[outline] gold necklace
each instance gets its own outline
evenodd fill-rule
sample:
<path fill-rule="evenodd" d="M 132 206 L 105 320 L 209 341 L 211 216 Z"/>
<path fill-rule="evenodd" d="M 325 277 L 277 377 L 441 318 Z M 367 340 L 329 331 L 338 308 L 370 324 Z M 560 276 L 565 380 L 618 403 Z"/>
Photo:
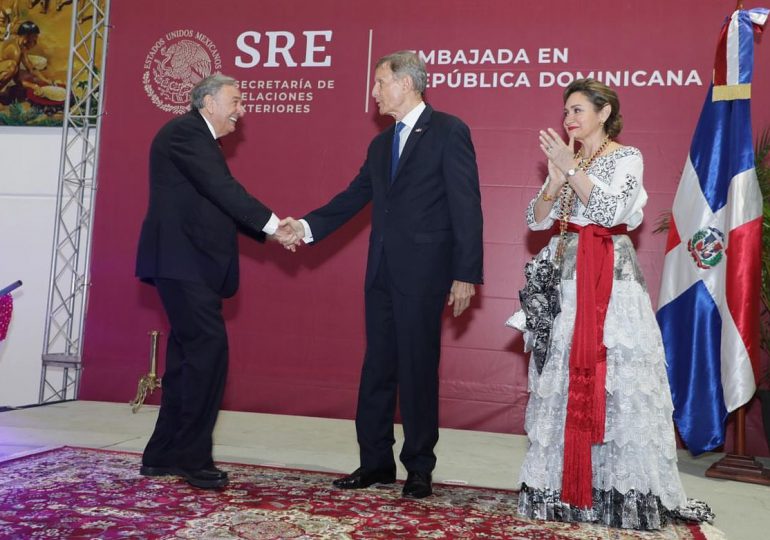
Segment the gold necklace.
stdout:
<path fill-rule="evenodd" d="M 570 214 L 571 215 L 576 196 L 574 189 L 566 182 L 562 187 L 559 201 L 560 205 L 559 212 L 559 222 L 560 238 L 557 245 L 556 256 L 557 265 L 560 262 L 563 256 L 566 244 L 566 233 Z M 610 142 L 610 138 L 607 135 L 598 149 L 587 159 L 581 156 L 579 152 L 575 152 L 574 159 L 579 159 L 577 168 L 584 171 L 587 171 L 596 158 L 602 154 L 608 146 Z"/>
<path fill-rule="evenodd" d="M 575 159 L 580 158 L 580 160 L 578 164 L 578 168 L 586 171 L 597 157 L 602 154 L 609 144 L 611 139 L 606 135 L 600 146 L 591 156 L 587 161 L 585 157 L 580 157 L 580 153 L 575 153 Z"/>

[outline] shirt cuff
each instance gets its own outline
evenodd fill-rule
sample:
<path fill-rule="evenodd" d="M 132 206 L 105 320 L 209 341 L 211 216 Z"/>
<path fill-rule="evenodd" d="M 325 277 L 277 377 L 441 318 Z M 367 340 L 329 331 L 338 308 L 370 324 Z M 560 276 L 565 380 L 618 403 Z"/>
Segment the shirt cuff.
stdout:
<path fill-rule="evenodd" d="M 280 221 L 278 217 L 273 213 L 267 223 L 262 229 L 263 232 L 269 235 L 273 235 L 277 230 Z"/>
<path fill-rule="evenodd" d="M 305 233 L 305 235 L 302 239 L 303 242 L 307 244 L 313 242 L 313 237 L 311 229 L 309 225 L 305 219 L 300 219 L 299 222 L 303 225 Z"/>

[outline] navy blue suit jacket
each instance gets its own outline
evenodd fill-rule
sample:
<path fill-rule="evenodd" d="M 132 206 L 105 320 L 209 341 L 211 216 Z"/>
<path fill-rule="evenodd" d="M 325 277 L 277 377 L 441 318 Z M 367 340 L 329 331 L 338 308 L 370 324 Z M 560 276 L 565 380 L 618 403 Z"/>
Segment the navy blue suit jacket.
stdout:
<path fill-rule="evenodd" d="M 251 195 L 231 174 L 221 149 L 199 112 L 194 110 L 168 121 L 159 131 L 151 144 L 149 170 L 150 186 L 148 211 L 141 229 L 136 265 L 136 275 L 144 281 L 152 282 L 154 278 L 177 279 L 205 284 L 225 298 L 231 296 L 237 291 L 239 277 L 237 231 L 239 227 L 258 238 L 264 240 L 263 229 L 273 212 Z"/>
<path fill-rule="evenodd" d="M 359 172 L 346 189 L 333 198 L 330 202 L 305 216 L 315 241 L 319 241 L 338 228 L 371 201 L 373 205 L 371 230 L 366 277 L 366 288 L 370 286 L 384 254 L 392 282 L 401 293 L 411 295 L 447 294 L 453 280 L 480 284 L 483 280 L 482 216 L 477 165 L 469 129 L 458 117 L 435 111 L 428 105 L 410 133 L 400 158 L 394 182 L 390 183 L 391 151 L 394 127 L 390 127 L 373 139 L 368 149 L 366 158 Z"/>

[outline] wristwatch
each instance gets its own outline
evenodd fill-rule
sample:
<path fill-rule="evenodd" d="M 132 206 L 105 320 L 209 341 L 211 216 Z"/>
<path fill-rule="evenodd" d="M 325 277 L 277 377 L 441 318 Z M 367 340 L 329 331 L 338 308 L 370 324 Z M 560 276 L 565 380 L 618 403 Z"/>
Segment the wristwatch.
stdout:
<path fill-rule="evenodd" d="M 577 171 L 577 169 L 575 168 L 571 168 L 566 172 L 566 176 L 568 179 L 576 175 Z"/>

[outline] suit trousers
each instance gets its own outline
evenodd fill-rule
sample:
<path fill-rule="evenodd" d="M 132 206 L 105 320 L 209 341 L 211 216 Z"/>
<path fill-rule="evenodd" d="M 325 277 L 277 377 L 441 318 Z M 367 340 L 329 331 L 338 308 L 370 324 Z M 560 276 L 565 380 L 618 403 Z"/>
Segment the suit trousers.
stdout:
<path fill-rule="evenodd" d="M 225 324 L 222 314 L 222 299 L 219 294 L 204 284 L 170 279 L 155 279 L 155 284 L 169 321 L 170 326 L 162 385 L 161 407 L 154 431 L 144 451 L 143 464 L 151 466 L 177 466 L 190 469 L 203 468 L 212 465 L 212 435 L 224 393 L 228 364 L 228 344 Z"/>
<path fill-rule="evenodd" d="M 436 458 L 433 450 L 438 440 L 438 371 L 440 351 L 441 318 L 446 295 L 411 296 L 400 293 L 394 286 L 383 255 L 373 283 L 365 292 L 367 344 L 359 389 L 356 425 L 360 453 L 361 467 L 367 470 L 395 469 L 393 450 L 394 438 L 393 425 L 397 398 L 402 420 L 405 440 L 399 457 L 408 471 L 430 472 L 435 468 Z"/>

